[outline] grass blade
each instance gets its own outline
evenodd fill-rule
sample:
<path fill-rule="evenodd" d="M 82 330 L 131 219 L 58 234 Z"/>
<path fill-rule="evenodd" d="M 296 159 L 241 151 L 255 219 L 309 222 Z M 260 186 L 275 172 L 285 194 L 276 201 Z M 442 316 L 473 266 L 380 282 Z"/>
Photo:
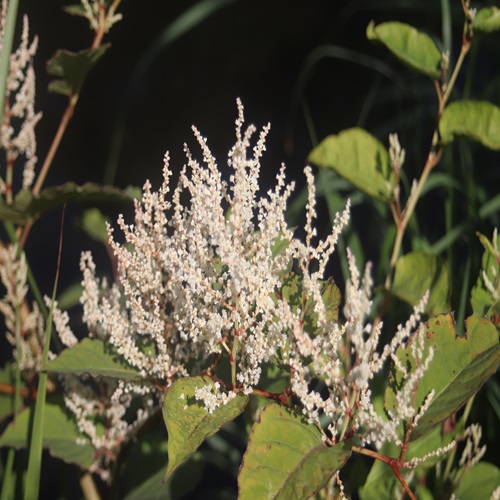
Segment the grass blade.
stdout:
<path fill-rule="evenodd" d="M 56 296 L 60 267 L 62 248 L 63 225 L 65 208 L 64 205 L 62 215 L 61 230 L 59 244 L 59 250 L 57 266 L 51 302 L 52 305 L 50 309 L 45 331 L 44 347 L 42 357 L 42 368 L 39 375 L 39 379 L 37 395 L 29 454 L 28 469 L 26 479 L 25 500 L 36 500 L 39 496 L 43 435 L 43 423 L 46 399 L 47 373 L 45 369 L 48 361 L 48 354 L 52 329 L 53 306 Z"/>

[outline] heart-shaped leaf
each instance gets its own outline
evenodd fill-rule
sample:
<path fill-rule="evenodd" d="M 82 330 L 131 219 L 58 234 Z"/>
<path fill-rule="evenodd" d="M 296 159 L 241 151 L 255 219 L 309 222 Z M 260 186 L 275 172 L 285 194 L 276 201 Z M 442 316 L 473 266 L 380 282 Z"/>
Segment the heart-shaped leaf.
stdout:
<path fill-rule="evenodd" d="M 388 153 L 384 145 L 373 136 L 361 128 L 353 128 L 341 132 L 337 135 L 331 135 L 325 138 L 309 155 L 308 160 L 320 167 L 333 169 L 352 184 L 370 196 L 389 203 L 392 199 L 392 190 L 394 186 L 394 177 Z"/>
<path fill-rule="evenodd" d="M 187 459 L 210 436 L 214 434 L 227 423 L 233 420 L 242 413 L 248 401 L 248 396 L 238 395 L 226 404 L 218 407 L 213 413 L 209 413 L 201 402 L 195 399 L 195 390 L 209 385 L 215 388 L 215 383 L 208 377 L 182 378 L 173 383 L 166 395 L 163 408 L 163 415 L 168 434 L 168 454 L 169 460 L 165 476 L 166 480 L 177 467 Z"/>
<path fill-rule="evenodd" d="M 399 59 L 404 63 L 413 69 L 436 79 L 440 77 L 441 54 L 434 42 L 429 36 L 406 24 L 398 22 L 388 22 L 377 25 L 372 21 L 368 26 L 366 31 L 368 39 L 381 42 Z"/>

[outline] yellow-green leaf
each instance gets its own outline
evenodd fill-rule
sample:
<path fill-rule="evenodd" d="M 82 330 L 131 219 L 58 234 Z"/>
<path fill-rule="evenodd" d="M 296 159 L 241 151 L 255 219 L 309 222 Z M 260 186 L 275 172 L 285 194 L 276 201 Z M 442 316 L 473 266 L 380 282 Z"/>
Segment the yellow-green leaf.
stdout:
<path fill-rule="evenodd" d="M 448 105 L 444 110 L 439 123 L 439 130 L 442 142 L 445 144 L 452 142 L 456 136 L 462 136 L 480 143 L 486 147 L 495 150 L 500 150 L 500 108 L 486 101 L 478 101 L 465 100 L 461 101 L 456 101 Z"/>
<path fill-rule="evenodd" d="M 361 128 L 353 128 L 341 132 L 337 135 L 331 135 L 325 138 L 309 155 L 308 160 L 319 167 L 333 169 L 352 184 L 370 196 L 389 203 L 392 199 L 392 192 L 394 185 L 394 177 L 388 153 L 384 145 L 373 136 Z"/>
<path fill-rule="evenodd" d="M 415 396 L 415 407 L 419 409 L 432 389 L 436 392 L 428 409 L 420 419 L 411 436 L 412 441 L 424 435 L 462 407 L 481 387 L 490 376 L 495 373 L 500 360 L 499 335 L 494 325 L 487 319 L 473 315 L 466 320 L 466 335 L 462 337 L 457 334 L 452 313 L 438 315 L 425 324 L 424 351 L 427 355 L 431 346 L 435 354 L 420 381 Z M 388 386 L 385 395 L 385 409 L 389 412 L 395 408 L 397 391 L 404 383 L 404 376 L 400 371 L 396 371 L 393 365 Z M 416 368 L 415 359 L 412 354 L 412 344 L 416 339 L 412 336 L 405 347 L 400 347 L 395 354 L 410 371 Z"/>
<path fill-rule="evenodd" d="M 398 22 L 388 22 L 377 25 L 372 21 L 368 26 L 366 31 L 368 39 L 381 42 L 399 59 L 408 66 L 435 79 L 440 78 L 441 54 L 437 47 L 431 38 L 410 25 Z"/>
<path fill-rule="evenodd" d="M 487 33 L 495 31 L 500 30 L 500 8 L 492 6 L 480 9 L 477 13 L 474 22 L 474 30 L 477 31 L 487 32 Z"/>
<path fill-rule="evenodd" d="M 173 383 L 166 395 L 163 408 L 163 415 L 168 434 L 168 463 L 165 476 L 165 480 L 210 436 L 216 433 L 219 429 L 242 413 L 248 401 L 248 397 L 241 394 L 232 399 L 228 404 L 219 406 L 212 414 L 208 413 L 202 402 L 195 399 L 195 390 L 209 385 L 215 388 L 215 383 L 208 377 L 182 378 Z"/>
<path fill-rule="evenodd" d="M 307 423 L 305 418 L 282 406 L 272 403 L 262 411 L 250 434 L 248 447 L 244 455 L 238 479 L 240 500 L 260 498 L 278 499 L 309 498 L 326 485 L 335 472 L 345 464 L 351 454 L 350 442 L 344 442 L 331 447 L 325 445 L 317 428 Z"/>
<path fill-rule="evenodd" d="M 396 265 L 393 285 L 391 289 L 391 293 L 401 299 L 413 306 L 418 304 L 427 290 L 430 290 L 430 295 L 424 311 L 432 315 L 450 311 L 450 295 L 451 291 L 448 271 L 444 261 L 440 256 L 418 252 L 411 252 L 399 258 Z"/>

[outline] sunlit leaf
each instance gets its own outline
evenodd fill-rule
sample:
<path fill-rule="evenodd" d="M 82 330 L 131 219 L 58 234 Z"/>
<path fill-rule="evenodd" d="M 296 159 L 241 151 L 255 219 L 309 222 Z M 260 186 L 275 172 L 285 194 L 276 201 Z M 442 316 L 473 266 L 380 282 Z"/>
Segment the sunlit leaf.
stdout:
<path fill-rule="evenodd" d="M 425 324 L 424 353 L 428 353 L 430 346 L 435 352 L 429 366 L 419 381 L 415 397 L 415 407 L 419 409 L 432 389 L 436 393 L 427 411 L 420 419 L 411 436 L 412 441 L 426 434 L 463 406 L 481 387 L 486 380 L 496 371 L 500 358 L 499 335 L 494 325 L 486 318 L 478 318 L 475 314 L 466 320 L 466 335 L 462 337 L 457 334 L 452 313 L 446 313 L 431 319 Z M 394 410 L 396 403 L 396 394 L 405 382 L 405 377 L 400 371 L 396 371 L 393 365 L 385 396 L 385 407 L 388 412 Z M 415 336 L 411 336 L 405 348 L 400 347 L 396 354 L 402 363 L 411 371 L 417 367 L 411 351 Z"/>
<path fill-rule="evenodd" d="M 59 78 L 49 83 L 49 91 L 69 96 L 78 94 L 87 74 L 95 64 L 104 54 L 110 46 L 108 43 L 97 48 L 92 49 L 88 49 L 75 53 L 64 50 L 58 50 L 52 58 L 47 63 L 47 71 L 49 75 Z"/>
<path fill-rule="evenodd" d="M 130 366 L 114 351 L 110 345 L 98 339 L 92 339 L 86 338 L 73 347 L 66 349 L 56 358 L 47 364 L 47 371 L 58 373 L 70 373 L 75 375 L 90 374 L 94 376 L 101 376 L 117 378 L 125 380 L 139 378 L 140 374 L 135 368 Z"/>
<path fill-rule="evenodd" d="M 474 22 L 474 30 L 477 31 L 487 32 L 487 33 L 495 31 L 500 30 L 500 8 L 492 6 L 480 9 L 477 13 Z"/>
<path fill-rule="evenodd" d="M 430 290 L 430 295 L 424 310 L 431 315 L 450 311 L 450 296 L 451 292 L 450 283 L 448 272 L 445 262 L 440 256 L 418 252 L 412 252 L 400 257 L 396 264 L 394 280 L 391 290 L 392 294 L 414 306 L 418 304 L 427 290 Z"/>
<path fill-rule="evenodd" d="M 84 468 L 88 468 L 93 462 L 94 449 L 88 438 L 79 432 L 74 416 L 67 410 L 61 398 L 47 398 L 44 410 L 43 431 L 43 447 L 48 449 L 53 456 L 68 462 L 77 464 Z M 16 420 L 10 424 L 0 438 L 0 447 L 9 446 L 19 449 L 28 447 L 32 418 L 33 406 L 21 411 Z"/>
<path fill-rule="evenodd" d="M 399 59 L 408 66 L 435 79 L 440 77 L 441 54 L 434 42 L 429 36 L 406 24 L 398 22 L 388 22 L 377 25 L 372 21 L 367 28 L 367 35 L 368 39 L 381 42 Z"/>
<path fill-rule="evenodd" d="M 446 106 L 439 122 L 439 130 L 442 142 L 445 144 L 452 142 L 456 136 L 462 136 L 480 143 L 486 147 L 495 150 L 500 150 L 500 108 L 486 101 L 476 101 L 464 100 L 462 101 L 456 101 Z"/>
<path fill-rule="evenodd" d="M 337 135 L 331 135 L 327 137 L 315 148 L 311 152 L 308 157 L 309 161 L 320 167 L 333 169 L 352 184 L 370 196 L 388 202 L 392 201 L 392 189 L 394 185 L 394 177 L 388 153 L 383 144 L 365 130 L 358 128 L 353 128 L 341 132 Z"/>
<path fill-rule="evenodd" d="M 276 404 L 270 404 L 261 413 L 250 434 L 248 447 L 244 455 L 238 479 L 239 496 L 242 500 L 258 498 L 288 499 L 293 498 L 309 498 L 326 485 L 335 472 L 345 464 L 351 454 L 350 444 L 345 442 L 329 448 L 325 445 L 317 428 L 307 423 L 305 418 L 296 414 L 291 410 Z"/>
<path fill-rule="evenodd" d="M 213 413 L 209 414 L 201 401 L 196 400 L 194 395 L 196 389 L 210 385 L 215 388 L 215 383 L 208 377 L 197 377 L 189 378 L 185 377 L 174 382 L 167 392 L 163 408 L 163 415 L 168 434 L 168 455 L 169 459 L 165 476 L 166 480 L 173 472 L 182 463 L 210 436 L 214 434 L 227 423 L 233 420 L 242 413 L 248 401 L 248 396 L 238 395 L 227 404 L 219 406 Z"/>

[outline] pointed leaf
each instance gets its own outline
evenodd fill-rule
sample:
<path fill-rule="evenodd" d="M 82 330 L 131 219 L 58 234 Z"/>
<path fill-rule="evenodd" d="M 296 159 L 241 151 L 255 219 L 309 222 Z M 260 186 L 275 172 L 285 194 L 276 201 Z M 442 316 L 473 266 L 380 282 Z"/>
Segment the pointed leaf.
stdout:
<path fill-rule="evenodd" d="M 249 398 L 241 394 L 232 399 L 228 404 L 219 406 L 211 415 L 204 407 L 203 403 L 195 399 L 195 390 L 209 385 L 215 388 L 215 383 L 208 377 L 182 378 L 173 383 L 166 393 L 163 409 L 163 415 L 168 434 L 168 455 L 169 459 L 165 477 L 165 481 L 179 465 L 185 461 L 208 437 L 214 434 L 227 423 L 233 420 L 243 412 Z"/>
<path fill-rule="evenodd" d="M 13 203 L 9 205 L 0 200 L 0 220 L 5 220 L 10 221 L 16 224 L 26 224 L 33 221 L 45 212 L 59 207 L 69 202 L 93 203 L 100 202 L 129 202 L 135 199 L 140 199 L 140 194 L 136 188 L 130 187 L 123 190 L 110 186 L 101 186 L 90 182 L 80 186 L 72 182 L 69 182 L 61 186 L 44 189 L 39 196 L 34 197 L 31 191 L 27 189 L 21 190 L 16 196 Z"/>
<path fill-rule="evenodd" d="M 487 32 L 487 33 L 500 30 L 500 9 L 497 7 L 487 7 L 479 10 L 476 15 L 474 22 L 474 30 L 477 31 Z"/>
<path fill-rule="evenodd" d="M 88 469 L 93 462 L 94 449 L 88 438 L 80 433 L 73 415 L 67 410 L 61 398 L 47 398 L 44 413 L 43 438 L 43 447 L 48 449 L 52 455 L 69 463 L 74 463 Z M 28 447 L 29 443 L 28 437 L 30 432 L 34 408 L 30 407 L 21 411 L 15 421 L 10 424 L 0 438 L 0 447 L 7 446 L 19 449 Z"/>
<path fill-rule="evenodd" d="M 450 297 L 451 289 L 449 279 L 448 271 L 444 261 L 440 256 L 418 252 L 411 252 L 399 258 L 396 264 L 394 282 L 391 289 L 391 293 L 412 306 L 418 305 L 426 291 L 430 289 L 430 296 L 424 311 L 431 315 L 450 311 Z"/>
<path fill-rule="evenodd" d="M 77 375 L 88 374 L 95 376 L 101 376 L 117 378 L 127 380 L 141 378 L 140 374 L 138 370 L 130 366 L 114 351 L 110 345 L 98 339 L 92 339 L 86 338 L 73 347 L 66 349 L 55 359 L 48 363 L 47 367 L 47 371 L 57 373 L 69 373 Z"/>
<path fill-rule="evenodd" d="M 452 313 L 438 315 L 425 324 L 425 354 L 432 345 L 434 356 L 418 385 L 415 397 L 416 408 L 420 407 L 431 390 L 435 391 L 434 397 L 427 411 L 420 419 L 411 436 L 412 442 L 427 433 L 463 406 L 471 396 L 478 392 L 483 384 L 496 370 L 500 360 L 499 335 L 494 325 L 485 318 L 480 319 L 475 314 L 466 320 L 466 334 L 463 338 L 457 334 Z M 385 395 L 385 407 L 387 412 L 395 407 L 397 388 L 404 384 L 403 375 L 393 369 Z M 411 353 L 411 345 L 415 338 L 411 336 L 405 349 L 399 348 L 396 354 L 403 364 L 411 370 L 415 368 L 415 360 Z"/>
<path fill-rule="evenodd" d="M 83 17 L 86 17 L 86 12 L 84 6 L 81 4 L 72 4 L 74 5 L 63 6 L 63 10 L 67 13 L 71 15 Z"/>
<path fill-rule="evenodd" d="M 268 405 L 261 413 L 250 434 L 248 447 L 244 455 L 238 479 L 239 495 L 242 500 L 258 498 L 309 498 L 326 485 L 335 472 L 345 464 L 351 454 L 350 443 L 346 442 L 328 448 L 324 443 L 320 433 L 316 427 L 307 423 L 306 419 L 287 408 L 273 403 Z"/>
<path fill-rule="evenodd" d="M 441 54 L 433 41 L 429 36 L 406 24 L 398 22 L 388 22 L 377 25 L 372 21 L 368 26 L 366 31 L 368 40 L 378 41 L 385 45 L 394 55 L 404 63 L 413 69 L 429 76 L 434 79 L 440 78 L 441 73 L 440 69 L 441 63 Z"/>
<path fill-rule="evenodd" d="M 456 101 L 448 105 L 444 110 L 439 123 L 439 130 L 442 142 L 445 144 L 452 142 L 456 136 L 463 136 L 478 142 L 487 147 L 494 150 L 500 150 L 500 108 L 486 101 L 476 101 L 465 100 L 461 101 Z"/>
<path fill-rule="evenodd" d="M 75 53 L 64 50 L 58 50 L 48 62 L 46 68 L 49 75 L 59 78 L 53 81 L 49 84 L 49 91 L 69 96 L 78 94 L 89 71 L 94 65 L 104 54 L 110 46 L 108 43 L 97 48 L 85 50 Z"/>
<path fill-rule="evenodd" d="M 389 203 L 392 199 L 392 190 L 394 186 L 394 178 L 388 152 L 382 143 L 363 129 L 353 128 L 341 132 L 337 135 L 331 135 L 325 138 L 309 155 L 308 160 L 320 167 L 333 169 L 341 176 L 370 196 Z"/>
<path fill-rule="evenodd" d="M 90 237 L 97 241 L 106 245 L 108 242 L 108 236 L 106 222 L 110 223 L 108 218 L 104 216 L 100 210 L 96 208 L 85 210 L 82 216 L 82 223 L 81 221 L 82 228 Z"/>

